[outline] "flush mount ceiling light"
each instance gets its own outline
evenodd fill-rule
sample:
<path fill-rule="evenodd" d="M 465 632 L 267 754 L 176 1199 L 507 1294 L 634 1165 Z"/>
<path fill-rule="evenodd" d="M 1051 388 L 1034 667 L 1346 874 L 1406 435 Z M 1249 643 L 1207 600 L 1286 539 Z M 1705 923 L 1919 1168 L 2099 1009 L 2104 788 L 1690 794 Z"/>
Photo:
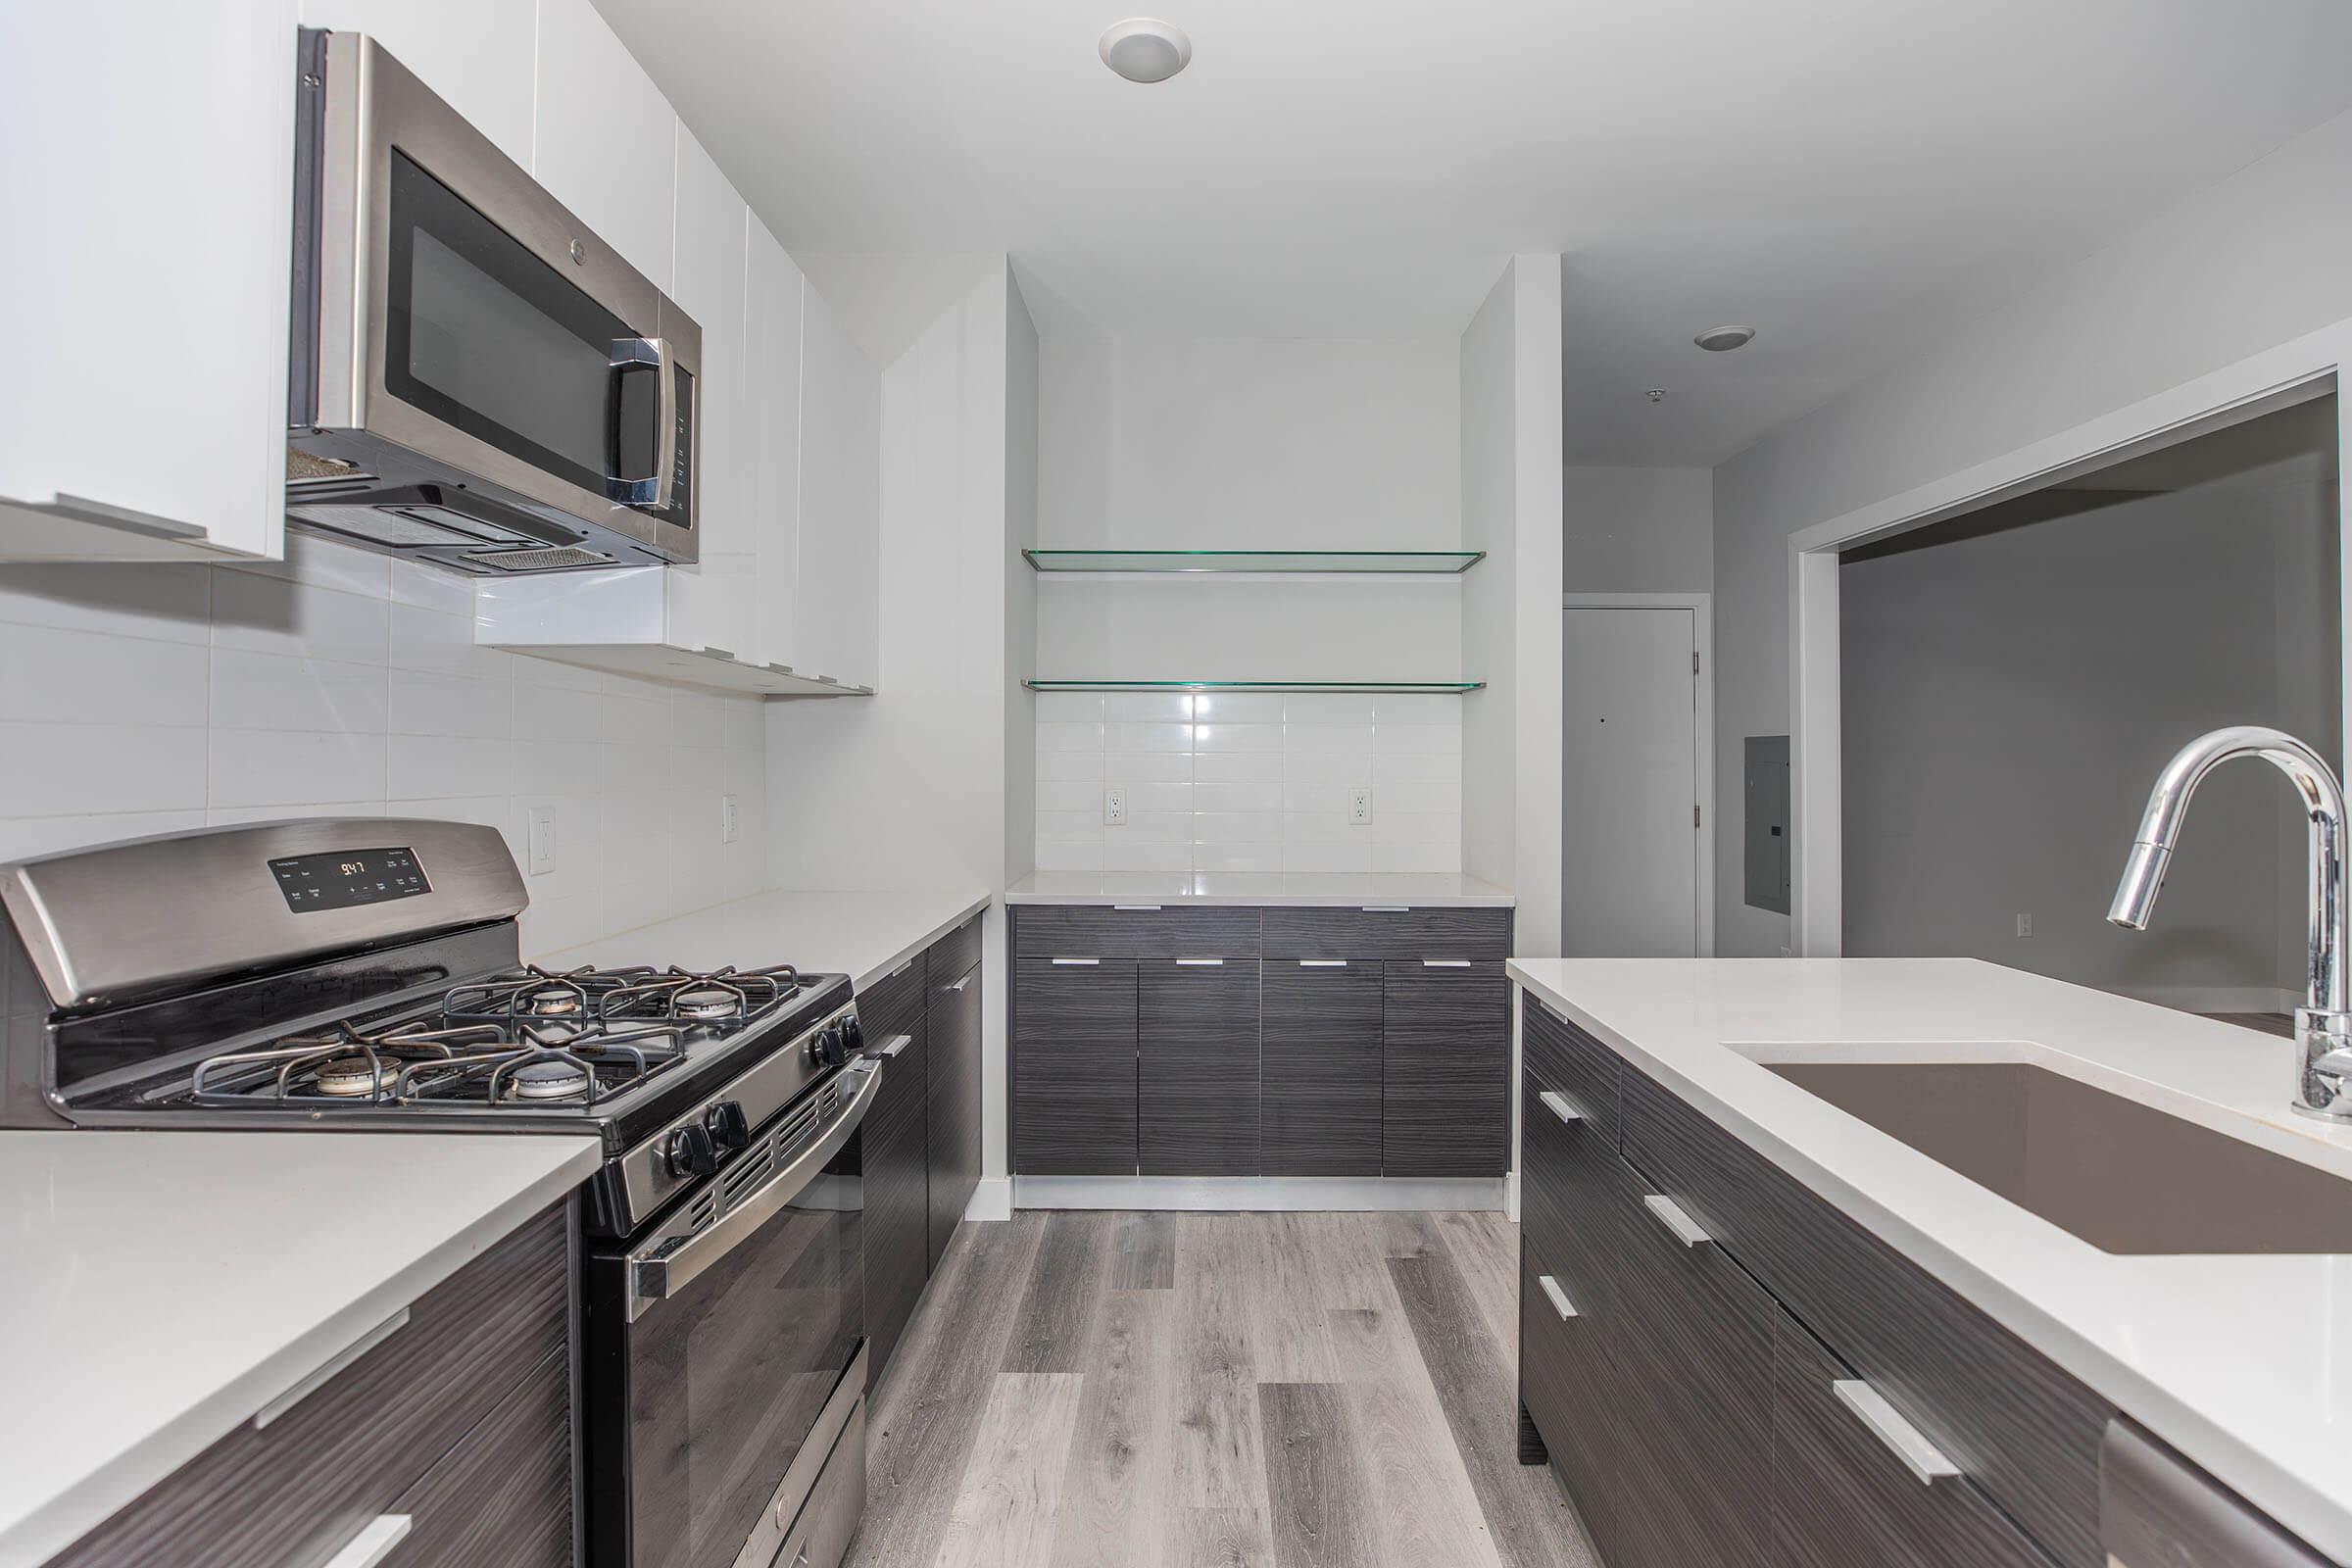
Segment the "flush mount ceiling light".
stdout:
<path fill-rule="evenodd" d="M 1162 82 L 1183 71 L 1192 57 L 1190 37 L 1172 25 L 1156 19 L 1137 18 L 1115 24 L 1102 34 L 1099 47 L 1102 59 L 1115 74 L 1130 81 L 1145 84 Z"/>
<path fill-rule="evenodd" d="M 1693 342 L 1703 350 L 1716 353 L 1728 352 L 1742 346 L 1755 337 L 1755 329 L 1750 326 L 1733 324 L 1708 329 L 1694 336 Z"/>

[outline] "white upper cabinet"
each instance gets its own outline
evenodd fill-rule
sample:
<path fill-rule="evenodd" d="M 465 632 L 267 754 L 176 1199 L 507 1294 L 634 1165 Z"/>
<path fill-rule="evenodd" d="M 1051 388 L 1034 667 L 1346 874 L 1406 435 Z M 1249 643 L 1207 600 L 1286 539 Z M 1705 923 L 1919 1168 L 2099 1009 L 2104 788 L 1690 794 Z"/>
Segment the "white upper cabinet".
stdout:
<path fill-rule="evenodd" d="M 665 292 L 671 291 L 677 122 L 671 106 L 587 0 L 539 0 L 536 110 L 532 172 L 546 188 L 621 257 Z"/>
<path fill-rule="evenodd" d="M 760 542 L 753 470 L 760 445 L 747 395 L 746 262 L 750 214 L 744 201 L 695 138 L 681 124 L 676 140 L 675 277 L 671 295 L 702 329 L 702 357 L 696 396 L 699 561 L 668 570 L 668 640 L 686 647 L 715 647 L 749 658 L 757 635 L 755 590 Z"/>
<path fill-rule="evenodd" d="M 796 670 L 865 686 L 874 686 L 878 663 L 880 466 L 880 385 L 878 373 L 814 288 L 808 288 L 803 312 L 801 486 Z"/>
<path fill-rule="evenodd" d="M 300 0 L 305 25 L 366 34 L 374 40 L 520 167 L 531 168 L 538 12 L 537 0 Z"/>
<path fill-rule="evenodd" d="M 296 0 L 110 0 L 104 4 L 9 4 L 0 37 L 0 203 L 11 224 L 0 280 L 12 305 L 8 347 L 16 381 L 0 425 L 0 558 L 158 560 L 277 556 L 282 550 L 296 26 Z"/>
<path fill-rule="evenodd" d="M 756 534 L 755 657 L 758 662 L 797 668 L 802 662 L 799 633 L 802 319 L 805 290 L 803 273 L 756 214 L 750 219 L 746 307 L 749 441 Z"/>

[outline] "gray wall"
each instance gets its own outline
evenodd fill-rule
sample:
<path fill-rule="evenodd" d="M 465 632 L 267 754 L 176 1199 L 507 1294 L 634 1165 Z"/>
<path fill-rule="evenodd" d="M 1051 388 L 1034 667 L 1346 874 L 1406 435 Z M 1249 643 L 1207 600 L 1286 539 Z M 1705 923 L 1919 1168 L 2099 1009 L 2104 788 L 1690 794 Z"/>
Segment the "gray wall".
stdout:
<path fill-rule="evenodd" d="M 2180 742 L 2224 723 L 2273 723 L 2335 753 L 2334 482 L 2330 464 L 2309 455 L 2182 491 L 2108 504 L 1984 535 L 1845 564 L 1840 594 L 1845 757 L 1845 953 L 1855 956 L 1972 956 L 2152 1000 L 2218 1010 L 2270 1006 L 2272 989 L 2300 983 L 2303 837 L 2285 781 L 2261 765 L 2233 764 L 2200 789 L 2150 932 L 2121 932 L 2102 918 L 2150 781 Z M 2017 913 L 2033 915 L 2033 937 L 2015 936 Z"/>
<path fill-rule="evenodd" d="M 1718 757 L 1738 758 L 1743 735 L 1786 733 L 1788 720 L 1788 535 L 2042 438 L 2352 315 L 2352 203 L 2324 199 L 2352 180 L 2352 116 L 2340 117 L 2115 242 L 2022 299 L 1990 302 L 1973 329 L 1937 344 L 1812 415 L 1791 422 L 1715 470 Z M 1740 899 L 1739 769 L 1718 768 L 1718 951 L 1727 956 L 1778 954 L 1790 938 L 1788 917 L 1746 907 Z"/>
<path fill-rule="evenodd" d="M 1711 586 L 1713 574 L 1713 474 L 1708 468 L 1687 467 L 1570 466 L 1564 471 L 1564 589 L 1568 592 L 1706 592 Z"/>

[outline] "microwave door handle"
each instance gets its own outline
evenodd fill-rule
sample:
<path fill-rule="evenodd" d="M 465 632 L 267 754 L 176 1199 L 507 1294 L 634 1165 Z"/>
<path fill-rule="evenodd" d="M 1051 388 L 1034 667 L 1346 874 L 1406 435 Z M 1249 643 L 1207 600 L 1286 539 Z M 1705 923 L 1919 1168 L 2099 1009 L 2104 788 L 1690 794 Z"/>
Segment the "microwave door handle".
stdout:
<path fill-rule="evenodd" d="M 654 1305 L 677 1294 L 730 1251 L 757 1234 L 772 1217 L 794 1201 L 827 1166 L 861 1124 L 882 1080 L 883 1062 L 868 1058 L 842 1075 L 858 1083 L 832 1122 L 784 1168 L 737 1203 L 715 1223 L 681 1240 L 666 1241 L 627 1258 L 631 1299 L 626 1320 L 633 1322 Z"/>
<path fill-rule="evenodd" d="M 608 497 L 623 505 L 661 511 L 669 506 L 677 448 L 676 388 L 669 348 L 663 338 L 626 338 L 613 341 L 610 363 L 615 380 L 610 468 L 607 478 Z M 658 376 L 657 401 L 658 440 L 655 472 L 648 478 L 632 479 L 621 476 L 618 379 L 628 373 L 650 369 Z"/>

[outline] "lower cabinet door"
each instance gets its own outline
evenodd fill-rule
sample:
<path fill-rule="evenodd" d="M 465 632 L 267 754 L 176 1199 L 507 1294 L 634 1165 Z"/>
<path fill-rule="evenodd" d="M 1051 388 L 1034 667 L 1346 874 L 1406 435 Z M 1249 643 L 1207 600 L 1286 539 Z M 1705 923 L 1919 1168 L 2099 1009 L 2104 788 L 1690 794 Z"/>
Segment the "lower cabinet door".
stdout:
<path fill-rule="evenodd" d="M 1773 1439 L 1775 1469 L 1771 1513 L 1774 1563 L 1783 1568 L 2050 1568 L 2046 1557 L 1962 1474 L 1923 1479 L 1897 1451 L 1894 1437 L 1852 1373 L 1785 1312 L 1776 1312 Z"/>
<path fill-rule="evenodd" d="M 1620 1380 L 1615 1407 L 1628 1439 L 1614 1515 L 1619 1550 L 1615 1568 L 1749 1568 L 1768 1560 L 1772 1481 L 1773 1329 L 1779 1306 L 1768 1293 L 1719 1247 L 1671 1206 L 1661 1209 L 1654 1186 L 1624 1165 L 1633 1181 L 1616 1204 L 1611 1280 L 1619 1330 L 1610 1343 Z"/>
<path fill-rule="evenodd" d="M 1391 1176 L 1501 1176 L 1508 1167 L 1509 1039 L 1507 984 L 1500 961 L 1389 960 L 1384 964 L 1382 1142 L 1384 1173 Z"/>
<path fill-rule="evenodd" d="M 869 1048 L 885 1049 L 901 1040 L 906 1043 L 884 1060 L 882 1084 L 863 1130 L 864 1211 L 862 1220 L 870 1380 L 881 1376 L 913 1311 L 928 1277 L 927 1028 L 919 1015 L 886 1040 L 869 1040 Z"/>
<path fill-rule="evenodd" d="M 1550 1463 L 1607 1568 L 1621 1568 L 1618 1544 L 1621 1475 L 1627 1467 L 1627 1435 L 1622 1426 L 1617 1374 L 1607 1342 L 1613 1326 L 1611 1311 L 1597 1296 L 1579 1294 L 1553 1263 L 1539 1257 L 1523 1237 L 1520 1283 L 1520 1403 L 1542 1439 Z"/>
<path fill-rule="evenodd" d="M 928 1011 L 927 1069 L 929 1096 L 928 1132 L 929 1183 L 928 1258 L 933 1270 L 968 1206 L 980 1176 L 982 1087 L 982 974 L 976 961 L 959 976 L 935 982 Z"/>
<path fill-rule="evenodd" d="M 1264 960 L 1259 1165 L 1264 1175 L 1378 1175 L 1382 1168 L 1382 965 L 1378 960 L 1315 959 Z"/>
<path fill-rule="evenodd" d="M 1022 958 L 1016 967 L 1013 1083 L 1013 1168 L 1023 1174 L 1133 1174 L 1137 1169 L 1137 964 L 1134 960 Z"/>
<path fill-rule="evenodd" d="M 1254 1174 L 1258 1171 L 1260 966 L 1256 958 L 1146 960 L 1137 965 L 1138 1103 L 1137 1134 L 1139 1171 L 1145 1174 L 1228 1176 Z"/>

